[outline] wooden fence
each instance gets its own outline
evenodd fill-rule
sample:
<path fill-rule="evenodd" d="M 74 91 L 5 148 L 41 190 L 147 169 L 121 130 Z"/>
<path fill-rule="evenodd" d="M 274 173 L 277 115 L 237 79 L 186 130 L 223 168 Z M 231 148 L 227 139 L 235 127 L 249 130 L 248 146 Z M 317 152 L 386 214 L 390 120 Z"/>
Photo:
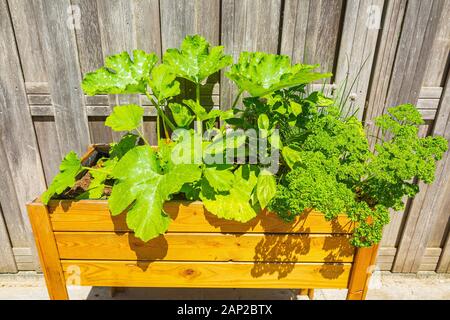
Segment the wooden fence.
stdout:
<path fill-rule="evenodd" d="M 157 0 L 0 0 L 0 225 L 0 272 L 15 272 L 19 270 L 40 270 L 24 204 L 43 191 L 56 172 L 63 155 L 72 149 L 81 154 L 90 143 L 109 142 L 117 137 L 102 124 L 114 104 L 133 101 L 146 107 L 144 131 L 148 139 L 155 143 L 155 111 L 144 97 L 85 96 L 80 87 L 82 75 L 101 66 L 105 55 L 136 48 L 160 54 L 170 47 L 178 47 L 186 34 L 201 34 L 214 44 L 221 44 L 236 58 L 242 50 L 257 50 L 291 55 L 295 62 L 320 63 L 322 70 L 334 72 L 332 83 L 339 85 L 349 72 L 350 81 L 356 78 L 354 89 L 355 105 L 361 106 L 357 115 L 365 121 L 371 142 L 378 133 L 373 127 L 372 119 L 385 111 L 386 107 L 408 102 L 417 104 L 427 123 L 421 127 L 421 135 L 438 134 L 450 137 L 450 92 L 449 69 L 450 27 L 450 0 Z M 385 231 L 378 262 L 381 269 L 397 272 L 415 272 L 424 270 L 450 273 L 450 159 L 447 153 L 437 171 L 435 183 L 430 187 L 422 186 L 420 194 L 408 203 L 405 212 L 392 213 L 392 221 Z M 222 77 L 208 87 L 213 94 L 212 105 L 229 106 L 233 91 L 228 80 Z"/>

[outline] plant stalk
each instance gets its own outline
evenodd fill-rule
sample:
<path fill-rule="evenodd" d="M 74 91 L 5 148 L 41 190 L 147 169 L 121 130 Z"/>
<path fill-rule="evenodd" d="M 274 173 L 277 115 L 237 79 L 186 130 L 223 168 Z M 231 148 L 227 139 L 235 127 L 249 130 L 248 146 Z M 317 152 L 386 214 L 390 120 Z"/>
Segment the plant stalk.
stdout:
<path fill-rule="evenodd" d="M 243 91 L 244 90 L 240 90 L 233 103 L 231 108 L 234 109 L 237 104 L 241 95 L 242 95 Z"/>

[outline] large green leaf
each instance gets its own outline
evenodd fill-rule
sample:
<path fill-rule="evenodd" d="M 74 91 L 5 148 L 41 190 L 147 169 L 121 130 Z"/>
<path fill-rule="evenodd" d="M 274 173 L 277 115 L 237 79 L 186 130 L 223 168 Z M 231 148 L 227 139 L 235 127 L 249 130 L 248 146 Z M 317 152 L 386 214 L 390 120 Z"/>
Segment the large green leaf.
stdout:
<path fill-rule="evenodd" d="M 282 154 L 283 158 L 290 169 L 293 169 L 296 164 L 300 162 L 301 162 L 301 153 L 297 150 L 294 149 L 287 146 L 286 146 L 282 148 Z"/>
<path fill-rule="evenodd" d="M 191 81 L 198 84 L 214 73 L 227 66 L 232 64 L 232 57 L 223 53 L 223 47 L 221 46 L 210 47 L 210 45 L 206 40 L 206 39 L 198 35 L 188 36 L 182 41 L 181 50 L 175 49 L 168 49 L 163 57 L 164 64 L 168 65 L 177 76 Z"/>
<path fill-rule="evenodd" d="M 170 102 L 169 107 L 172 113 L 172 115 L 177 126 L 183 128 L 188 127 L 192 122 L 194 118 L 187 107 L 178 103 L 171 103 Z"/>
<path fill-rule="evenodd" d="M 176 74 L 172 73 L 170 69 L 167 65 L 162 64 L 153 68 L 151 74 L 151 78 L 149 82 L 149 86 L 151 87 L 153 93 L 158 101 L 162 101 L 171 97 L 177 96 L 180 92 L 180 83 L 176 79 Z"/>
<path fill-rule="evenodd" d="M 150 146 L 140 146 L 131 150 L 118 162 L 113 171 L 112 175 L 117 180 L 113 188 L 109 202 L 110 210 L 113 215 L 117 215 L 127 209 L 127 216 L 126 220 L 129 228 L 135 231 L 135 236 L 145 241 L 147 241 L 158 236 L 166 231 L 170 222 L 170 218 L 163 212 L 163 203 L 168 200 L 171 194 L 179 192 L 184 184 L 198 180 L 200 177 L 201 171 L 197 165 L 185 164 L 174 165 L 170 167 L 170 171 L 163 175 L 159 174 L 160 169 L 156 152 Z"/>
<path fill-rule="evenodd" d="M 277 55 L 260 52 L 242 52 L 238 63 L 232 66 L 230 71 L 226 73 L 226 76 L 235 82 L 241 91 L 246 91 L 255 97 L 263 96 L 270 93 L 281 89 L 300 85 L 310 83 L 316 80 L 330 77 L 333 74 L 327 73 L 318 73 L 312 72 L 317 66 L 299 64 L 291 65 L 290 58 L 284 55 Z"/>
<path fill-rule="evenodd" d="M 257 187 L 257 198 L 259 202 L 262 209 L 264 209 L 276 194 L 276 181 L 274 175 L 270 172 L 266 170 L 262 170 L 258 176 Z"/>
<path fill-rule="evenodd" d="M 240 166 L 235 172 L 234 177 L 233 186 L 228 193 L 215 193 L 211 187 L 203 185 L 200 196 L 207 210 L 221 218 L 245 222 L 246 222 L 257 216 L 257 208 L 253 207 L 250 203 L 253 191 L 257 183 L 256 168 L 249 165 Z"/>
<path fill-rule="evenodd" d="M 141 50 L 133 50 L 133 61 L 127 51 L 107 57 L 105 61 L 105 66 L 93 72 L 87 73 L 84 78 L 82 84 L 82 88 L 85 93 L 89 95 L 104 94 L 124 94 L 145 93 L 151 70 L 159 60 L 154 53 L 148 54 Z"/>
<path fill-rule="evenodd" d="M 232 188 L 234 180 L 234 175 L 229 169 L 224 166 L 224 168 L 220 168 L 218 165 L 213 167 L 208 167 L 204 169 L 204 177 L 208 180 L 209 184 L 214 190 L 219 192 L 222 191 L 228 191 Z"/>
<path fill-rule="evenodd" d="M 80 160 L 75 152 L 71 150 L 65 157 L 60 165 L 60 173 L 56 175 L 52 182 L 46 191 L 42 195 L 41 199 L 44 204 L 48 204 L 48 202 L 54 195 L 58 195 L 64 192 L 68 188 L 73 187 L 76 181 L 76 177 L 82 170 L 82 165 Z"/>
<path fill-rule="evenodd" d="M 111 114 L 106 119 L 105 125 L 111 127 L 115 131 L 131 131 L 139 127 L 143 121 L 144 109 L 138 105 L 130 104 L 131 105 L 116 106 Z"/>

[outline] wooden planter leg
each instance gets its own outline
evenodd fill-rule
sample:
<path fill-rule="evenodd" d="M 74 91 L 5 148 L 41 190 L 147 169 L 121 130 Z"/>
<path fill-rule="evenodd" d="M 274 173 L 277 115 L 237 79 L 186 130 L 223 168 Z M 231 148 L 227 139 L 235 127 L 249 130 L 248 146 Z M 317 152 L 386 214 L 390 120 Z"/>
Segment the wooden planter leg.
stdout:
<path fill-rule="evenodd" d="M 371 275 L 374 270 L 374 266 L 377 255 L 378 245 L 376 245 L 369 248 L 358 248 L 356 253 L 355 258 L 351 272 L 350 276 L 348 293 L 347 296 L 347 300 L 364 300 L 366 297 L 369 282 Z"/>
<path fill-rule="evenodd" d="M 47 207 L 41 203 L 30 203 L 27 207 L 40 260 L 42 269 L 44 274 L 49 295 L 51 300 L 65 300 L 69 299 L 63 272 L 57 247 L 48 213 Z"/>
<path fill-rule="evenodd" d="M 300 289 L 299 291 L 299 295 L 303 295 L 308 296 L 310 300 L 313 300 L 314 298 L 314 289 Z"/>

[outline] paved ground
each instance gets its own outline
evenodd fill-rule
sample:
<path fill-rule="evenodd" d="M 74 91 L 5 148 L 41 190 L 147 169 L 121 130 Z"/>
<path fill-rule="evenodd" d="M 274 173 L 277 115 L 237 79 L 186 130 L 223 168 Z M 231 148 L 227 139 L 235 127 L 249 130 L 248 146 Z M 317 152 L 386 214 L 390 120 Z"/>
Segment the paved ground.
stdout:
<path fill-rule="evenodd" d="M 129 288 L 121 290 L 111 297 L 111 289 L 102 287 L 69 287 L 69 294 L 72 299 L 200 299 L 284 299 L 288 300 L 297 299 L 307 299 L 306 297 L 298 296 L 296 290 L 224 289 L 177 289 L 149 288 Z M 387 272 L 376 272 L 372 278 L 367 299 L 439 299 L 450 300 L 450 274 L 438 274 L 431 272 L 422 272 L 418 274 L 394 274 Z M 48 299 L 44 281 L 41 275 L 34 273 L 22 272 L 16 275 L 0 275 L 0 300 L 9 299 L 25 300 L 30 299 Z M 319 300 L 338 299 L 345 299 L 346 290 L 315 290 L 315 299 Z"/>

